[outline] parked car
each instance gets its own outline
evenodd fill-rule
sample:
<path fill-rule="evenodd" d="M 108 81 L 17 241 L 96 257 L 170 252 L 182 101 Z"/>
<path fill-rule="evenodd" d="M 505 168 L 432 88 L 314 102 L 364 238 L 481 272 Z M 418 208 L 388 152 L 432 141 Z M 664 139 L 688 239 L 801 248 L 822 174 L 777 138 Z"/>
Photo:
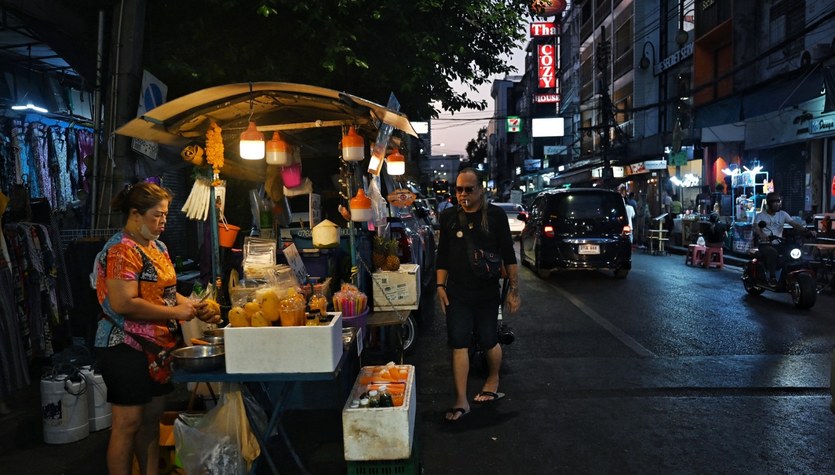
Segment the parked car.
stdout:
<path fill-rule="evenodd" d="M 543 278 L 547 278 L 553 270 L 592 270 L 607 269 L 613 271 L 616 278 L 625 278 L 631 268 L 630 228 L 623 199 L 616 191 L 588 188 L 550 190 L 542 192 L 533 200 L 528 217 L 521 213 L 518 218 L 526 221 L 526 225 L 520 236 L 521 259 L 523 264 L 528 264 Z"/>
<path fill-rule="evenodd" d="M 507 216 L 510 229 L 512 235 L 519 235 L 525 226 L 525 221 L 518 219 L 519 214 L 527 214 L 524 208 L 521 204 L 511 203 L 491 203 L 502 209 Z"/>

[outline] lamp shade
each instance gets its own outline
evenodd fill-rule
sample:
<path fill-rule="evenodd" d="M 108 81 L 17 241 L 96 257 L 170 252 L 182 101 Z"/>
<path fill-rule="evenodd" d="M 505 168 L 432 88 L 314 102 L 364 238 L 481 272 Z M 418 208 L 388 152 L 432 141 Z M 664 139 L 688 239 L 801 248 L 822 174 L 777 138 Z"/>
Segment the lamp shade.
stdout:
<path fill-rule="evenodd" d="M 266 142 L 266 164 L 283 166 L 288 164 L 289 160 L 288 144 L 281 139 L 279 132 L 275 131 L 271 140 Z"/>
<path fill-rule="evenodd" d="M 351 213 L 351 220 L 357 222 L 363 222 L 370 221 L 372 217 L 371 206 L 371 200 L 365 195 L 364 190 L 360 187 L 355 197 L 349 200 L 349 205 Z"/>
<path fill-rule="evenodd" d="M 259 132 L 257 129 L 254 121 L 250 121 L 247 129 L 241 134 L 240 141 L 240 154 L 243 159 L 250 160 L 259 160 L 264 158 L 265 154 L 265 145 L 263 133 Z"/>
<path fill-rule="evenodd" d="M 354 127 L 350 127 L 347 134 L 342 136 L 342 156 L 344 161 L 360 161 L 364 159 L 364 141 L 362 137 L 357 134 Z"/>
<path fill-rule="evenodd" d="M 387 156 L 387 170 L 390 175 L 395 176 L 399 176 L 405 174 L 405 157 L 400 153 L 398 148 L 395 148 L 393 152 Z"/>

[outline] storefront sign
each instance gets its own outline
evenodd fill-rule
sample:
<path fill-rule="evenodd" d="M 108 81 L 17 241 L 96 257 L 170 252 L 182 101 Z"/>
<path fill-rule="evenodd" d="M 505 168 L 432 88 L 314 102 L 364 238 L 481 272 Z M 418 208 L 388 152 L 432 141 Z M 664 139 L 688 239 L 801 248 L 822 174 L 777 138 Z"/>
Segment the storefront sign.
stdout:
<path fill-rule="evenodd" d="M 552 22 L 535 22 L 530 24 L 530 37 L 552 37 L 557 35 L 557 26 Z"/>
<path fill-rule="evenodd" d="M 521 132 L 521 119 L 517 116 L 508 116 L 506 124 L 506 131 L 510 133 Z"/>
<path fill-rule="evenodd" d="M 556 47 L 552 44 L 542 44 L 538 46 L 538 67 L 539 89 L 545 89 L 556 87 Z"/>
<path fill-rule="evenodd" d="M 835 131 L 835 120 L 829 118 L 825 119 L 821 118 L 810 121 L 809 128 L 810 134 L 814 134 L 821 133 L 831 132 Z"/>
<path fill-rule="evenodd" d="M 564 154 L 567 150 L 567 146 L 559 145 L 553 145 L 551 146 L 544 146 L 544 155 L 548 156 L 553 155 Z"/>
<path fill-rule="evenodd" d="M 533 94 L 533 103 L 560 103 L 560 94 Z M 555 84 L 557 83 L 556 77 L 554 80 Z"/>
<path fill-rule="evenodd" d="M 684 150 L 679 152 L 671 152 L 669 155 L 669 166 L 686 166 L 688 161 L 687 154 Z"/>
<path fill-rule="evenodd" d="M 654 66 L 654 74 L 657 75 L 666 70 L 671 68 L 689 57 L 693 55 L 694 47 L 692 42 L 686 45 Z"/>
<path fill-rule="evenodd" d="M 662 170 L 667 168 L 667 159 L 661 159 L 659 160 L 649 160 L 644 162 L 644 167 L 648 170 Z"/>

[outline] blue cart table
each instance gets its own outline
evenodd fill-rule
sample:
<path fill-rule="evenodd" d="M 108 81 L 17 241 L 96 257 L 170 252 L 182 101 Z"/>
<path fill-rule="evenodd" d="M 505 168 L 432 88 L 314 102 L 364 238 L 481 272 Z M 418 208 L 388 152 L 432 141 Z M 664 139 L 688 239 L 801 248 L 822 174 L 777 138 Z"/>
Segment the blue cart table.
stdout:
<path fill-rule="evenodd" d="M 228 374 L 222 369 L 209 372 L 196 372 L 174 371 L 172 381 L 176 383 L 201 383 L 224 382 L 240 383 L 260 404 L 270 420 L 262 433 L 257 431 L 249 413 L 248 418 L 261 448 L 261 456 L 253 463 L 250 473 L 254 474 L 261 459 L 265 459 L 273 474 L 279 473 L 271 454 L 267 443 L 271 433 L 275 432 L 284 443 L 294 461 L 303 472 L 307 473 L 286 432 L 281 423 L 281 417 L 286 408 L 291 394 L 299 383 L 336 380 L 344 370 L 358 363 L 356 336 L 355 331 L 350 343 L 345 344 L 343 354 L 334 371 L 315 373 L 274 373 L 252 374 Z"/>

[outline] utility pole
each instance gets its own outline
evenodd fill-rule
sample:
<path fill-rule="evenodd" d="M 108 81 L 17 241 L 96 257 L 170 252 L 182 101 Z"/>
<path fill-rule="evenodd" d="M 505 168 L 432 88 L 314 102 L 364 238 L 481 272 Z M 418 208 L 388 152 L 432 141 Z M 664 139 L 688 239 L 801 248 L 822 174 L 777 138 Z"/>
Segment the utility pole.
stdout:
<path fill-rule="evenodd" d="M 604 187 L 610 187 L 613 177 L 613 173 L 608 152 L 611 146 L 610 137 L 610 129 L 615 123 L 613 115 L 612 104 L 611 99 L 608 93 L 608 68 L 611 51 L 611 43 L 606 37 L 606 31 L 604 26 L 601 26 L 600 40 L 596 49 L 598 76 L 598 89 L 601 97 L 600 101 L 601 109 L 601 122 L 599 126 L 601 142 L 601 153 L 603 160 L 603 177 Z"/>

